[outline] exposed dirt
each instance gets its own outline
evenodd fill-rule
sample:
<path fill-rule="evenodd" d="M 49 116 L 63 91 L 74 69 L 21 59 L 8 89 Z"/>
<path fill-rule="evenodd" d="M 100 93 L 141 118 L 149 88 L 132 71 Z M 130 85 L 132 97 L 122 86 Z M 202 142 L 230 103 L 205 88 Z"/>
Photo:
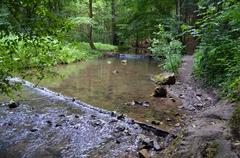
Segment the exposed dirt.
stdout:
<path fill-rule="evenodd" d="M 228 121 L 232 114 L 234 108 L 234 104 L 232 104 L 227 101 L 219 100 L 217 93 L 214 89 L 204 87 L 204 85 L 193 79 L 192 74 L 193 56 L 185 56 L 183 59 L 183 63 L 179 71 L 177 84 L 168 89 L 172 93 L 182 99 L 183 104 L 180 108 L 184 111 L 186 115 L 182 118 L 182 122 L 181 126 L 175 129 L 179 136 L 172 144 L 173 145 L 163 151 L 163 155 L 160 157 L 193 158 L 210 158 L 214 157 L 223 158 L 236 158 L 240 156 L 233 152 L 232 145 L 231 134 L 230 130 L 228 126 Z"/>

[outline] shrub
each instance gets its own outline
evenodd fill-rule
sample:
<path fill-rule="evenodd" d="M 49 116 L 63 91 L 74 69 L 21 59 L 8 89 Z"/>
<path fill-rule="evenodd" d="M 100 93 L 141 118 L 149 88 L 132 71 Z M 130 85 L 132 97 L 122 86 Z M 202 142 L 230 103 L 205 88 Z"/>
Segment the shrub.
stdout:
<path fill-rule="evenodd" d="M 156 37 L 153 39 L 152 44 L 150 48 L 151 51 L 155 57 L 155 58 L 160 59 L 164 58 L 163 66 L 165 70 L 173 72 L 176 72 L 177 70 L 177 69 L 181 63 L 181 52 L 183 48 L 182 44 L 179 40 L 175 39 L 172 33 L 168 31 L 165 31 L 164 27 L 161 25 L 159 25 L 159 32 L 155 33 Z"/>
<path fill-rule="evenodd" d="M 240 44 L 239 46 L 240 40 L 239 36 L 240 34 L 240 11 L 239 13 L 240 6 L 240 2 L 233 0 L 221 0 L 217 3 L 209 1 L 205 1 L 201 0 L 199 4 L 200 12 L 201 19 L 197 22 L 199 28 L 201 28 L 194 32 L 198 32 L 197 36 L 199 37 L 200 41 L 198 48 L 196 51 L 195 57 L 194 72 L 197 77 L 206 79 L 207 83 L 215 86 L 220 88 L 224 96 L 230 97 L 234 99 L 240 99 Z"/>

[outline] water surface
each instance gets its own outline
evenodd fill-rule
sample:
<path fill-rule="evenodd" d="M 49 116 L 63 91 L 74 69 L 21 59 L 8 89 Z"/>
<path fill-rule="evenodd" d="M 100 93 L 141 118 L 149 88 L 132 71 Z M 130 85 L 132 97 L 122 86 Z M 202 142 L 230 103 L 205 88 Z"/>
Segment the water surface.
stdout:
<path fill-rule="evenodd" d="M 122 64 L 122 59 L 114 58 L 109 58 L 105 59 L 101 59 L 89 61 L 84 63 L 79 63 L 59 66 L 55 69 L 60 75 L 62 77 L 51 78 L 47 78 L 41 82 L 41 85 L 46 87 L 53 91 L 61 93 L 64 95 L 74 97 L 84 102 L 107 110 L 114 111 L 125 114 L 137 120 L 149 123 L 154 120 L 162 122 L 160 126 L 163 128 L 169 128 L 177 122 L 175 115 L 178 109 L 176 106 L 182 104 L 176 99 L 175 103 L 170 99 L 155 98 L 151 96 L 156 86 L 150 79 L 152 75 L 161 73 L 161 69 L 156 62 L 149 59 L 128 59 L 126 63 Z M 151 105 L 148 107 L 143 107 L 139 105 L 132 105 L 126 104 L 133 101 L 148 101 Z"/>

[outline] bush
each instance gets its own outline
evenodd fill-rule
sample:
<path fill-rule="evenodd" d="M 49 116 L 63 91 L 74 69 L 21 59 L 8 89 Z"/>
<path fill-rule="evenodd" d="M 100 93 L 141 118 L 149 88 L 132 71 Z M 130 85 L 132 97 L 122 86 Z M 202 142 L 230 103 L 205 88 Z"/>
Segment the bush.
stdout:
<path fill-rule="evenodd" d="M 57 52 L 59 47 L 57 41 L 48 36 L 44 37 L 30 37 L 26 35 L 21 34 L 19 35 L 0 33 L 0 48 L 1 52 L 0 61 L 0 94 L 6 94 L 9 96 L 11 96 L 13 90 L 17 90 L 20 88 L 20 84 L 15 82 L 14 83 L 9 80 L 9 78 L 19 75 L 23 77 L 30 76 L 34 76 L 38 79 L 42 79 L 46 71 L 48 71 L 48 67 L 49 67 L 57 63 L 57 59 L 55 56 L 55 52 Z"/>
<path fill-rule="evenodd" d="M 240 99 L 240 44 L 239 46 L 240 40 L 239 36 L 240 34 L 240 2 L 233 0 L 225 0 L 218 3 L 211 3 L 201 0 L 199 6 L 202 18 L 198 22 L 199 28 L 202 28 L 194 32 L 199 32 L 200 43 L 196 52 L 195 57 L 194 72 L 197 77 L 206 79 L 206 83 L 220 88 L 224 96 L 230 97 L 234 99 Z"/>
<path fill-rule="evenodd" d="M 159 32 L 155 33 L 156 34 L 156 38 L 153 39 L 152 44 L 150 48 L 151 51 L 155 57 L 155 58 L 160 59 L 164 59 L 163 66 L 165 70 L 173 72 L 177 72 L 177 70 L 179 66 L 181 63 L 181 52 L 183 48 L 182 43 L 178 40 L 176 40 L 171 32 L 167 31 L 165 31 L 164 27 L 161 25 L 159 25 Z"/>

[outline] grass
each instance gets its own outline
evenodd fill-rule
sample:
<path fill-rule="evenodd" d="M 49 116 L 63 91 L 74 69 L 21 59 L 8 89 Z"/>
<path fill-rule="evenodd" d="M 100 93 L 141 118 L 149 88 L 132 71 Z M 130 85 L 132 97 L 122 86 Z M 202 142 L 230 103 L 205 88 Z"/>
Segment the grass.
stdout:
<path fill-rule="evenodd" d="M 96 48 L 97 48 L 96 50 L 92 50 L 87 42 L 75 42 L 73 43 L 64 44 L 63 47 L 62 45 L 60 51 L 57 53 L 58 59 L 57 63 L 60 64 L 66 64 L 73 63 L 79 61 L 87 60 L 87 59 L 99 56 L 103 54 L 103 52 L 108 51 L 116 51 L 117 49 L 117 47 L 109 44 L 95 43 Z"/>

